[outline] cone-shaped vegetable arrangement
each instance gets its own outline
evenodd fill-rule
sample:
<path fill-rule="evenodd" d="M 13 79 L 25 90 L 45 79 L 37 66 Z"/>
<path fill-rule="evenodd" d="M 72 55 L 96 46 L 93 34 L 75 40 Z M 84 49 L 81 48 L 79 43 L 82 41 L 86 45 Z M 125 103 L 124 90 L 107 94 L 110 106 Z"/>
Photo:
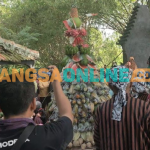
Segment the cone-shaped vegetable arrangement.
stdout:
<path fill-rule="evenodd" d="M 68 146 L 68 148 L 77 147 L 81 147 L 81 149 L 92 148 L 94 145 L 93 133 L 94 119 L 94 111 L 100 103 L 102 103 L 111 98 L 109 94 L 110 89 L 109 88 L 105 83 L 95 82 L 90 82 L 90 75 L 92 74 L 94 78 L 100 78 L 100 76 L 94 61 L 92 57 L 90 57 L 90 49 L 86 43 L 85 45 L 83 38 L 85 34 L 78 33 L 82 31 L 87 32 L 80 25 L 79 28 L 72 29 L 72 25 L 67 24 L 65 25 L 68 29 L 68 33 L 73 31 L 73 32 L 77 31 L 78 35 L 74 37 L 72 33 L 70 37 L 69 35 L 68 37 L 73 39 L 71 44 L 73 45 L 69 46 L 66 46 L 66 55 L 62 63 L 63 65 L 67 65 L 63 68 L 62 72 L 63 74 L 64 69 L 69 68 L 73 68 L 76 79 L 72 82 L 65 82 L 63 79 L 62 86 L 63 90 L 65 94 L 68 98 L 72 106 L 73 113 L 74 117 L 74 123 L 73 127 L 74 131 L 74 136 L 72 141 Z M 51 94 L 52 102 L 48 104 L 50 105 L 48 107 L 51 114 L 50 119 L 55 120 L 59 119 L 58 109 L 55 102 L 54 94 L 52 92 Z M 84 69 L 88 69 L 88 81 L 86 82 L 85 83 L 83 79 L 80 79 L 80 82 L 77 82 L 77 69 L 80 68 L 83 72 L 84 74 Z M 76 13 L 75 15 L 71 15 L 77 17 L 78 11 L 77 13 L 77 9 L 73 8 L 72 9 L 71 13 Z M 81 42 L 77 43 L 79 41 L 75 39 L 79 37 Z M 77 18 L 74 22 L 74 27 L 79 27 L 75 25 Z M 92 73 L 90 73 L 89 69 L 93 69 Z"/>

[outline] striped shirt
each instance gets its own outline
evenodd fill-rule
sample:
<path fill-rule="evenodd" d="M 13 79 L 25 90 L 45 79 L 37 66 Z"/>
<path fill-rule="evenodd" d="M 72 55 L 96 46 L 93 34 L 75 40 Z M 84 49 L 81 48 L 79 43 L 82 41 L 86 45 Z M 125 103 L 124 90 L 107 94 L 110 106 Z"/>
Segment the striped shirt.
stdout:
<path fill-rule="evenodd" d="M 138 98 L 145 101 L 149 101 L 150 103 L 150 94 L 144 93 L 140 94 L 139 94 Z"/>
<path fill-rule="evenodd" d="M 122 117 L 122 121 L 118 122 L 111 119 L 112 115 L 112 111 L 114 99 L 114 96 L 111 100 L 104 103 L 99 106 L 96 112 L 95 124 L 94 129 L 94 139 L 96 146 L 97 150 L 150 150 L 150 103 L 145 101 L 133 98 L 128 97 L 127 99 L 128 99 L 127 105 L 123 107 Z"/>

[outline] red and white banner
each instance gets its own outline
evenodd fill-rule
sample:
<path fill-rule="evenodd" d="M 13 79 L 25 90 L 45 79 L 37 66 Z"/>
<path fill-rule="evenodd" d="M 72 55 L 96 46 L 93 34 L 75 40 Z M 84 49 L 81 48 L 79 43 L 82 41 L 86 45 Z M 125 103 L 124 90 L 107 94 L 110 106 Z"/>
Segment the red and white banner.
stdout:
<path fill-rule="evenodd" d="M 94 14 L 90 13 L 85 15 L 88 17 L 97 16 L 99 14 Z"/>
<path fill-rule="evenodd" d="M 64 23 L 64 24 L 67 29 L 70 30 L 71 28 L 69 24 L 69 22 L 70 21 L 66 20 L 62 22 Z"/>

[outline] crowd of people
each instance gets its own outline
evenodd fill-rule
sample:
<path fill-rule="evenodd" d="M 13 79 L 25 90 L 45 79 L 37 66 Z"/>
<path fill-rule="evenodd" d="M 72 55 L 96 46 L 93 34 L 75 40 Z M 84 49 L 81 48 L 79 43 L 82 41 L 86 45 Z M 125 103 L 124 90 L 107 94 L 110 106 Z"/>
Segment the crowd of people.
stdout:
<path fill-rule="evenodd" d="M 4 115 L 4 119 L 0 121 L 0 149 L 3 150 L 11 150 L 9 149 L 20 150 L 18 149 L 25 150 L 29 149 L 36 150 L 56 149 L 58 150 L 66 148 L 66 147 L 73 138 L 73 126 L 72 128 L 73 118 L 71 106 L 69 101 L 63 92 L 60 82 L 56 80 L 52 83 L 54 94 L 56 98 L 57 104 L 59 110 L 60 118 L 56 122 L 46 123 L 44 112 L 42 107 L 41 109 L 42 104 L 36 100 L 37 94 L 35 83 L 26 81 L 20 82 L 17 78 L 15 82 L 8 82 L 4 79 L 0 84 L 0 108 Z M 55 68 L 54 66 L 50 66 L 51 70 Z M 12 79 L 12 75 L 10 75 L 10 79 Z"/>
<path fill-rule="evenodd" d="M 52 86 L 49 82 L 41 83 L 37 80 L 36 84 L 25 81 L 20 83 L 17 79 L 15 83 L 3 80 L 0 84 L 0 110 L 4 113 L 4 118 L 0 122 L 0 150 L 25 150 L 29 149 L 36 150 L 58 150 L 65 149 L 72 139 L 73 137 L 73 117 L 71 105 L 68 99 L 63 92 L 60 82 L 56 80 L 52 81 Z M 138 68 L 133 57 L 124 65 L 118 66 L 114 63 L 110 71 L 114 72 L 114 68 L 120 69 L 123 68 L 129 68 L 129 72 L 126 72 L 129 82 L 114 82 L 111 78 L 108 85 L 113 92 L 113 97 L 106 102 L 101 104 L 96 110 L 95 117 L 94 137 L 95 145 L 97 150 L 150 150 L 150 94 L 148 90 L 146 82 L 137 82 L 131 83 L 130 81 L 133 71 Z M 50 97 L 49 92 L 52 87 L 53 89 L 59 111 L 60 117 L 57 121 L 50 122 L 45 112 L 45 108 L 50 101 Z M 49 66 L 52 71 L 56 66 Z M 150 57 L 148 61 L 149 69 L 150 67 Z M 119 77 L 119 70 L 118 72 L 118 79 Z"/>

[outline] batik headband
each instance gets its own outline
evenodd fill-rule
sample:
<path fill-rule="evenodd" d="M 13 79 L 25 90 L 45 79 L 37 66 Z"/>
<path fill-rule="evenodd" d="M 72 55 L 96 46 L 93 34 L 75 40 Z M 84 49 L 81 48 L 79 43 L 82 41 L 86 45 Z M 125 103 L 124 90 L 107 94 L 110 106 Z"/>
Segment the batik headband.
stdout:
<path fill-rule="evenodd" d="M 146 83 L 144 82 L 134 82 L 132 83 L 131 92 L 131 97 L 138 98 L 140 93 L 146 92 Z"/>
<path fill-rule="evenodd" d="M 115 100 L 113 106 L 112 115 L 112 119 L 117 121 L 121 121 L 122 110 L 123 108 L 126 104 L 127 103 L 126 98 L 126 88 L 129 82 L 130 82 L 132 72 L 131 74 L 131 69 L 130 71 L 127 67 L 123 66 L 118 66 L 116 67 L 115 67 L 111 69 L 112 73 L 116 73 L 115 72 L 117 68 L 117 82 L 114 82 L 111 78 L 110 80 L 110 84 L 118 88 L 119 91 L 118 92 L 116 96 L 115 95 Z M 121 75 L 120 73 L 119 73 L 121 69 L 125 69 L 128 71 L 124 71 L 122 75 L 122 79 L 126 79 L 129 81 L 127 82 L 120 82 L 119 79 Z M 126 76 L 123 75 L 126 74 Z"/>
<path fill-rule="evenodd" d="M 131 97 L 138 98 L 139 94 L 147 91 L 146 87 L 146 83 L 144 82 L 134 82 L 132 83 L 131 92 Z M 139 79 L 142 77 L 139 77 L 140 72 L 141 74 L 144 72 L 140 71 L 139 70 L 137 78 Z M 144 80 L 146 78 L 146 74 L 144 74 Z"/>

